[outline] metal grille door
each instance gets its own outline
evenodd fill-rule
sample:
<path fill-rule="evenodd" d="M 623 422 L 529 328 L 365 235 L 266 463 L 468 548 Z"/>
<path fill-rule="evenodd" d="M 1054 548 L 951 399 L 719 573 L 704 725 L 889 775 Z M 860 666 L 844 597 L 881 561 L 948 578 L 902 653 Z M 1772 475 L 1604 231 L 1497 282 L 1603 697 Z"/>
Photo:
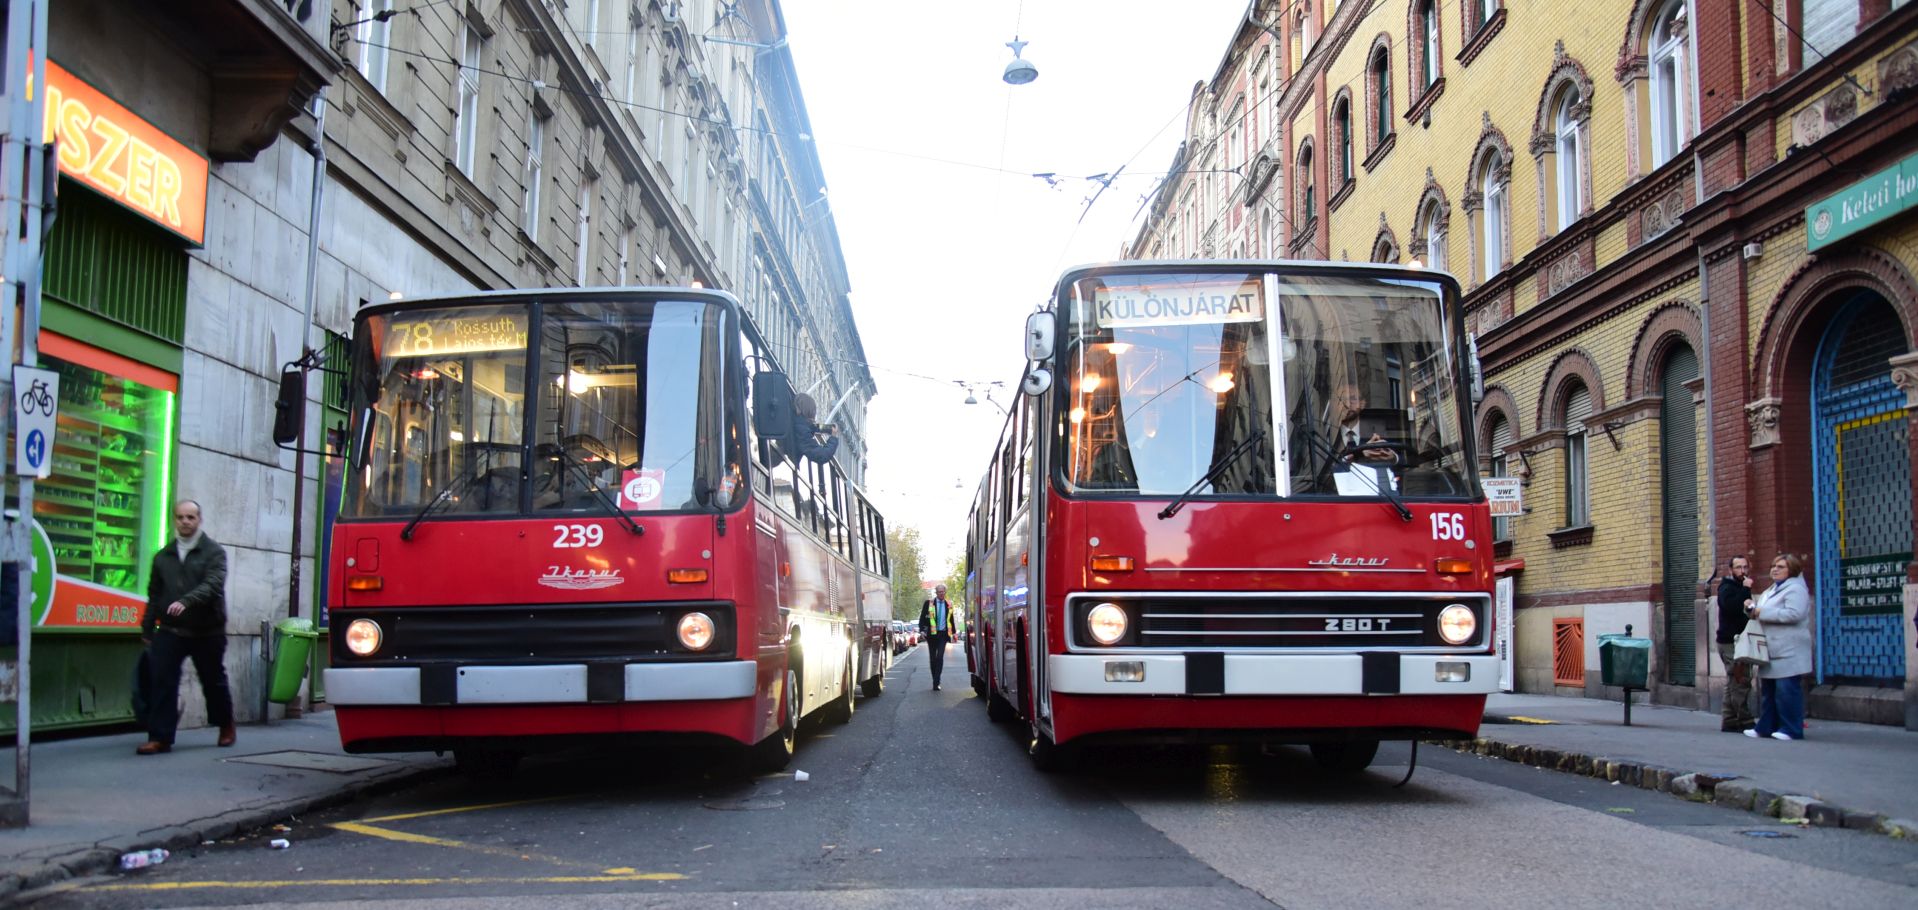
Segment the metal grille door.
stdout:
<path fill-rule="evenodd" d="M 1660 416 L 1661 474 L 1663 493 L 1663 582 L 1666 622 L 1666 681 L 1676 685 L 1693 686 L 1696 680 L 1699 519 L 1697 488 L 1696 420 L 1691 391 L 1685 384 L 1699 377 L 1699 362 L 1689 347 L 1673 351 L 1666 361 L 1661 378 L 1662 402 Z"/>
<path fill-rule="evenodd" d="M 1879 684 L 1901 682 L 1905 674 L 1902 605 L 1905 567 L 1912 557 L 1912 512 L 1908 414 L 1905 395 L 1890 381 L 1888 358 L 1904 351 L 1904 332 L 1887 304 L 1875 295 L 1855 302 L 1837 320 L 1821 347 L 1814 378 L 1814 457 L 1817 528 L 1816 576 L 1820 679 Z"/>

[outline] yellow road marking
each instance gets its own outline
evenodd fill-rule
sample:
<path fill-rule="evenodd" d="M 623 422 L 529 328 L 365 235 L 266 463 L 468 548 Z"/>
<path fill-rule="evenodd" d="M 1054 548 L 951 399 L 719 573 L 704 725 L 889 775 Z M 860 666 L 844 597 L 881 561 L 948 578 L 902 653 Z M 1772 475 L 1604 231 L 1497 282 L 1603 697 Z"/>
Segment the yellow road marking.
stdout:
<path fill-rule="evenodd" d="M 389 840 L 472 851 L 490 855 L 523 860 L 535 860 L 562 866 L 584 868 L 592 865 L 561 858 L 504 847 L 491 846 L 376 827 L 368 824 L 351 822 L 342 822 L 329 825 L 336 829 Z"/>
<path fill-rule="evenodd" d="M 568 796 L 552 796 L 540 798 L 424 811 L 391 815 L 373 818 L 363 819 L 367 823 L 380 823 L 426 817 L 523 805 L 553 801 L 569 798 Z"/>
<path fill-rule="evenodd" d="M 1551 725 L 1557 723 L 1551 720 L 1526 716 L 1512 715 L 1506 718 L 1507 720 L 1515 723 L 1535 725 Z"/>
<path fill-rule="evenodd" d="M 131 891 L 146 892 L 224 889 L 265 889 L 303 887 L 402 886 L 608 883 L 685 880 L 686 876 L 675 873 L 634 873 L 567 876 L 521 877 L 382 878 L 244 881 L 197 881 L 106 884 L 84 889 L 90 891 Z"/>

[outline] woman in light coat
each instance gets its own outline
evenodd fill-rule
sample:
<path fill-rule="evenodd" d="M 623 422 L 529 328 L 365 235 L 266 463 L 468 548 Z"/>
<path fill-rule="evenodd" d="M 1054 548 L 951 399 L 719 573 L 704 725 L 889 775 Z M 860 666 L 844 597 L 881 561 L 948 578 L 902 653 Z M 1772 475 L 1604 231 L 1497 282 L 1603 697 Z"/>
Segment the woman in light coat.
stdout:
<path fill-rule="evenodd" d="M 1811 598 L 1802 575 L 1803 559 L 1793 554 L 1780 554 L 1772 561 L 1770 573 L 1773 582 L 1756 601 L 1747 601 L 1747 615 L 1762 624 L 1771 661 L 1759 670 L 1761 681 L 1760 711 L 1756 725 L 1744 734 L 1754 738 L 1767 736 L 1780 741 L 1803 739 L 1805 703 L 1801 677 L 1813 671 L 1813 640 L 1810 625 L 1812 615 Z"/>

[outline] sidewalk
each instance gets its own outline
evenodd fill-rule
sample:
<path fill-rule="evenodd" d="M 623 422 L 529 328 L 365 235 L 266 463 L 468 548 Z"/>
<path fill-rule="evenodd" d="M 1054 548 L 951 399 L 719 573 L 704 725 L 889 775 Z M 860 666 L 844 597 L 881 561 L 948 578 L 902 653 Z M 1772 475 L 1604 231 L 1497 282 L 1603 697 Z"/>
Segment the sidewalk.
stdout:
<path fill-rule="evenodd" d="M 183 731 L 171 754 L 136 757 L 133 749 L 147 738 L 141 732 L 34 744 L 31 753 L 31 825 L 23 829 L 0 829 L 0 904 L 19 891 L 113 867 L 122 852 L 155 847 L 179 850 L 335 803 L 451 764 L 427 752 L 392 755 L 346 755 L 341 751 L 334 713 L 321 710 L 296 719 L 240 727 L 236 746 L 222 749 L 212 745 L 218 731 L 208 727 Z M 15 760 L 12 747 L 0 751 L 0 760 L 10 769 Z"/>
<path fill-rule="evenodd" d="M 1811 824 L 1873 829 L 1893 836 L 1918 837 L 1918 765 L 1918 734 L 1901 728 L 1813 719 L 1808 725 L 1806 741 L 1781 742 L 1721 732 L 1717 713 L 1633 703 L 1631 727 L 1624 727 L 1621 701 L 1495 693 L 1489 699 L 1477 742 L 1460 745 L 1485 755 L 1671 792 L 1692 799 L 1711 800 L 1766 815 L 1808 819 Z"/>

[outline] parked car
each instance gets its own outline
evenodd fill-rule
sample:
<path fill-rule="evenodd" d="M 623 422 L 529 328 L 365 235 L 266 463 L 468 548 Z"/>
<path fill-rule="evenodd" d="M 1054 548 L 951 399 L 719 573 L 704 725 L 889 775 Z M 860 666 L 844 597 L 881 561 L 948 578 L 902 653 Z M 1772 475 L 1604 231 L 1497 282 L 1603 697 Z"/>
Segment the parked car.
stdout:
<path fill-rule="evenodd" d="M 902 653 L 910 648 L 912 644 L 911 635 L 908 624 L 902 620 L 892 620 L 891 625 L 891 646 L 894 654 Z"/>

